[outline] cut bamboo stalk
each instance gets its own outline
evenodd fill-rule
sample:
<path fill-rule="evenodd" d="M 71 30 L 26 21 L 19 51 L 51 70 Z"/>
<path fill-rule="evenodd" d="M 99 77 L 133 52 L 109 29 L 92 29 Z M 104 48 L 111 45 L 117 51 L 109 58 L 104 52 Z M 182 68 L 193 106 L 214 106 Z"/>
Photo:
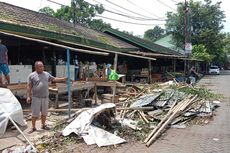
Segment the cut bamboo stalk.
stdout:
<path fill-rule="evenodd" d="M 144 111 L 138 110 L 138 112 L 141 117 L 145 123 L 149 123 L 148 119 L 146 118 L 144 113 L 142 112 Z"/>
<path fill-rule="evenodd" d="M 175 102 L 172 106 L 168 112 L 165 116 L 160 122 L 153 130 L 144 141 L 146 144 L 148 141 L 156 131 L 159 127 L 160 129 L 160 127 L 164 122 L 171 114 L 174 110 L 174 109 L 178 107 L 176 107 L 177 105 L 176 106 L 177 102 Z"/>
<path fill-rule="evenodd" d="M 36 153 L 37 150 L 32 143 L 24 134 L 18 126 L 10 116 L 9 115 L 9 119 L 12 123 L 22 135 L 26 140 L 32 148 L 34 152 L 35 151 Z"/>
<path fill-rule="evenodd" d="M 128 109 L 125 109 L 124 111 L 123 109 L 123 113 L 121 119 L 124 119 L 125 116 L 128 111 Z M 126 103 L 125 106 L 125 108 L 128 108 L 128 105 L 130 104 Z"/>
<path fill-rule="evenodd" d="M 156 139 L 161 133 L 170 122 L 182 111 L 188 106 L 196 99 L 197 95 L 193 97 L 187 101 L 185 101 L 181 106 L 180 104 L 180 108 L 179 106 L 177 110 L 175 110 L 175 111 L 167 120 L 157 131 L 149 140 L 146 144 L 146 146 L 150 146 L 155 139 L 156 141 Z"/>
<path fill-rule="evenodd" d="M 149 138 L 145 140 L 146 145 L 149 146 L 153 140 L 153 138 L 158 131 L 162 129 L 162 127 L 166 127 L 163 125 L 168 125 L 164 123 L 166 123 L 174 117 L 176 113 L 180 110 L 180 106 L 181 107 L 189 101 L 190 101 L 190 99 L 186 99 L 185 101 L 180 103 L 180 104 L 175 107 L 169 115 L 170 116 L 168 116 L 163 120 L 162 120 L 161 124 L 158 124 L 158 125 L 152 132 L 148 137 Z"/>

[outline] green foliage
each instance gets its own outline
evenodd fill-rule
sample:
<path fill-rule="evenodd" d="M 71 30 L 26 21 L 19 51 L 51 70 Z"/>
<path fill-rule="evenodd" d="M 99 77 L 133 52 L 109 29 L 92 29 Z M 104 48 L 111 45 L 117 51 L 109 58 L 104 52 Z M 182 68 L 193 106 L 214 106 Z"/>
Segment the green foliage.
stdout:
<path fill-rule="evenodd" d="M 88 25 L 91 20 L 97 13 L 99 14 L 103 13 L 104 9 L 102 5 L 91 5 L 83 0 L 72 0 L 71 3 L 70 12 L 70 16 L 73 23 L 75 24 L 77 23 L 85 26 L 89 26 Z"/>
<path fill-rule="evenodd" d="M 55 12 L 53 9 L 47 6 L 48 7 L 45 7 L 38 10 L 40 11 L 38 12 L 43 13 L 47 15 L 54 16 Z"/>
<path fill-rule="evenodd" d="M 72 22 L 74 25 L 79 24 L 87 27 L 91 27 L 93 29 L 97 30 L 101 30 L 104 28 L 111 27 L 110 25 L 105 23 L 101 20 L 97 20 L 92 18 L 96 16 L 96 14 L 102 14 L 104 10 L 103 6 L 101 5 L 91 5 L 85 1 L 83 0 L 72 0 L 70 6 L 63 6 L 55 12 L 54 10 L 48 7 L 45 7 L 39 10 L 39 12 L 45 13 L 45 14 L 53 16 L 59 19 L 64 20 L 70 22 Z"/>
<path fill-rule="evenodd" d="M 226 33 L 226 36 L 224 40 L 225 45 L 224 50 L 228 53 L 230 53 L 230 33 Z"/>
<path fill-rule="evenodd" d="M 95 30 L 101 31 L 106 28 L 111 28 L 111 25 L 104 22 L 102 21 L 104 20 L 98 19 L 94 19 L 89 22 L 89 27 Z"/>
<path fill-rule="evenodd" d="M 208 89 L 204 88 L 195 88 L 183 87 L 185 88 L 181 88 L 178 90 L 188 94 L 199 95 L 197 96 L 201 99 L 210 100 L 222 98 L 222 97 L 221 95 L 210 92 Z"/>
<path fill-rule="evenodd" d="M 223 47 L 224 49 L 224 34 L 220 33 L 223 28 L 223 24 L 225 16 L 223 11 L 220 8 L 221 1 L 214 4 L 213 5 L 211 0 L 204 0 L 204 2 L 190 0 L 188 4 L 189 9 L 188 14 L 187 24 L 191 26 L 186 30 L 190 32 L 191 36 L 190 38 L 192 45 L 200 45 L 200 44 L 204 45 L 207 50 L 205 51 L 213 57 L 213 61 L 222 62 L 225 53 Z M 184 9 L 186 5 L 182 2 L 178 4 L 177 13 L 169 12 L 167 14 L 166 31 L 172 31 L 173 37 L 173 43 L 178 47 L 184 48 L 185 34 L 185 11 Z"/>
<path fill-rule="evenodd" d="M 204 45 L 194 45 L 193 48 L 192 53 L 192 57 L 194 58 L 203 60 L 209 63 L 210 62 L 211 62 L 214 57 L 214 56 L 209 54 L 207 51 L 207 50 Z"/>
<path fill-rule="evenodd" d="M 70 6 L 61 6 L 61 8 L 56 11 L 54 15 L 55 17 L 60 19 L 63 20 L 67 21 L 71 21 L 70 8 Z"/>
<path fill-rule="evenodd" d="M 148 29 L 150 30 L 145 31 L 144 35 L 144 39 L 151 40 L 149 41 L 154 41 L 164 34 L 164 29 L 160 28 L 162 27 L 156 26 L 152 29 Z"/>

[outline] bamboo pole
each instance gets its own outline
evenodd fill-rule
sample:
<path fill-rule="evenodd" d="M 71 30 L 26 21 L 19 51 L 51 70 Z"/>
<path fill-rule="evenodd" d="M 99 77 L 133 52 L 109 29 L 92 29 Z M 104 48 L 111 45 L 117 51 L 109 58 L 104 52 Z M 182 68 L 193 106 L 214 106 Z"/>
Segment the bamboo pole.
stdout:
<path fill-rule="evenodd" d="M 32 143 L 24 134 L 18 126 L 10 116 L 8 116 L 9 119 L 12 123 L 22 135 L 30 145 L 30 146 L 34 149 L 32 150 L 36 152 L 37 150 Z"/>
<path fill-rule="evenodd" d="M 145 123 L 149 123 L 148 119 L 145 117 L 145 115 L 142 110 L 138 110 L 138 112 L 140 116 L 143 120 Z"/>
<path fill-rule="evenodd" d="M 114 79 L 113 86 L 113 93 L 112 102 L 115 103 L 114 100 L 115 100 L 116 90 L 116 82 Z M 114 71 L 117 72 L 117 64 L 118 58 L 118 54 L 115 54 L 114 61 Z"/>
<path fill-rule="evenodd" d="M 176 105 L 176 101 L 165 116 L 160 122 L 153 130 L 144 141 L 146 144 L 152 136 L 160 127 L 164 122 L 172 113 L 176 108 L 177 110 L 178 105 Z"/>
<path fill-rule="evenodd" d="M 160 129 L 155 132 L 157 133 L 154 133 L 154 134 L 149 140 L 146 144 L 146 146 L 150 146 L 153 141 L 158 137 L 165 128 L 178 114 L 179 113 L 182 111 L 188 106 L 196 99 L 197 95 L 193 97 L 187 101 L 186 101 L 180 105 L 181 106 L 177 108 L 179 109 L 176 109 L 172 115 L 166 120 L 168 121 L 165 121 L 163 125 L 159 128 Z"/>

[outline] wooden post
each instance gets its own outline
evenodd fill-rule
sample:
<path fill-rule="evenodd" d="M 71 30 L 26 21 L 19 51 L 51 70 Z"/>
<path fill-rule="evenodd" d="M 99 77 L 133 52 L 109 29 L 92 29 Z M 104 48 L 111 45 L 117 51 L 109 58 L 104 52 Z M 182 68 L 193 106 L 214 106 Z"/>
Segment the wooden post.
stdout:
<path fill-rule="evenodd" d="M 186 76 L 187 72 L 187 62 L 185 58 L 184 63 L 184 73 Z"/>
<path fill-rule="evenodd" d="M 117 69 L 117 65 L 118 55 L 116 52 L 114 59 L 114 70 L 116 73 Z M 113 90 L 113 94 L 112 101 L 114 104 L 114 100 L 116 93 L 116 81 L 114 81 Z"/>
<path fill-rule="evenodd" d="M 95 100 L 95 105 L 97 105 L 97 84 L 95 82 L 94 87 L 94 95 L 95 97 L 94 96 Z"/>
<path fill-rule="evenodd" d="M 151 85 L 152 81 L 152 69 L 151 60 L 148 60 L 149 64 L 149 82 Z"/>
<path fill-rule="evenodd" d="M 173 69 L 175 75 L 176 69 L 176 59 L 173 59 Z"/>

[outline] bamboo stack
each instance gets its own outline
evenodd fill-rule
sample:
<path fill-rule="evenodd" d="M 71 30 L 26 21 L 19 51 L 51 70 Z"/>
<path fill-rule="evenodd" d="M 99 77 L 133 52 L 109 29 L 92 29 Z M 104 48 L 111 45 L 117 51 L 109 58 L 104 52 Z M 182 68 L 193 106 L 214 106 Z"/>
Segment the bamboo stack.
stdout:
<path fill-rule="evenodd" d="M 166 128 L 173 120 L 174 119 L 184 111 L 188 106 L 194 102 L 197 97 L 197 95 L 193 96 L 190 95 L 182 101 L 176 105 L 173 106 L 166 115 L 156 127 L 148 136 L 145 140 L 146 146 L 150 146 L 157 138 Z"/>

